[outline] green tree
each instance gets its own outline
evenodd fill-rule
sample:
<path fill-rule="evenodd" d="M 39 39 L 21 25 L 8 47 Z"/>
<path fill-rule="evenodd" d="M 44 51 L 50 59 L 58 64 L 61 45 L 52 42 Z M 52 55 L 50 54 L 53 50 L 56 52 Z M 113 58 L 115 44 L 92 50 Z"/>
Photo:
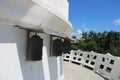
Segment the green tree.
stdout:
<path fill-rule="evenodd" d="M 71 47 L 75 50 L 80 49 L 86 51 L 93 51 L 101 53 L 105 54 L 103 53 L 111 53 L 111 54 L 116 56 L 120 56 L 120 32 L 111 31 L 107 32 L 107 31 L 97 33 L 93 31 L 89 31 L 91 32 L 83 32 L 82 37 L 82 39 L 81 40 L 77 39 L 75 38 L 77 37 L 73 37 L 77 40 L 77 43 L 72 44 L 72 45 Z"/>
<path fill-rule="evenodd" d="M 97 43 L 95 41 L 91 41 L 87 43 L 86 48 L 87 51 L 97 51 Z"/>
<path fill-rule="evenodd" d="M 78 50 L 79 49 L 77 45 L 76 44 L 72 44 L 71 47 L 72 50 Z"/>
<path fill-rule="evenodd" d="M 78 40 L 78 41 L 77 45 L 79 49 L 84 50 L 86 49 L 86 43 L 82 40 Z"/>

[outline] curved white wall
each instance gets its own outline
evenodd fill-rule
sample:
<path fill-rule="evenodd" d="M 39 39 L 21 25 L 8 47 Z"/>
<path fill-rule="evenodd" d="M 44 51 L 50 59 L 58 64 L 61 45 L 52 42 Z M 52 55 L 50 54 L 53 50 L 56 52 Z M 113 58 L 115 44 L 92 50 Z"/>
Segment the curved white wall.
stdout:
<path fill-rule="evenodd" d="M 54 0 L 56 1 L 48 0 L 1 0 L 0 3 L 0 23 L 9 24 L 7 25 L 13 26 L 17 25 L 22 27 L 23 28 L 38 30 L 42 30 L 47 33 L 50 34 L 64 37 L 68 37 L 72 32 L 72 26 L 68 19 L 68 2 L 65 0 Z"/>
<path fill-rule="evenodd" d="M 68 19 L 68 14 L 69 10 L 68 7 L 69 9 L 69 4 L 67 0 L 31 0 L 33 1 L 38 3 L 38 4 L 42 3 L 42 5 L 44 5 L 48 10 L 52 10 L 53 13 L 56 14 L 55 12 L 59 13 L 61 15 L 65 18 Z"/>
<path fill-rule="evenodd" d="M 65 37 L 69 37 L 69 36 L 72 32 L 72 28 L 70 23 L 68 20 L 68 4 L 67 0 L 54 0 L 56 1 L 50 0 L 0 0 L 0 66 L 0 80 L 62 80 L 63 75 L 62 68 L 62 58 L 61 56 L 57 57 L 51 57 L 49 56 L 50 52 L 50 34 Z M 42 30 L 46 33 L 42 34 L 38 34 L 43 38 L 43 57 L 42 61 L 34 61 L 36 62 L 30 61 L 26 61 L 26 41 L 27 35 L 26 31 L 18 28 L 12 27 L 16 25 L 20 26 L 23 28 L 38 30 Z"/>
<path fill-rule="evenodd" d="M 26 61 L 26 41 L 27 35 L 26 31 L 18 28 L 12 27 L 7 26 L 9 25 L 0 24 L 0 80 L 61 80 L 63 74 L 62 73 L 60 74 L 59 72 L 62 72 L 62 66 L 61 62 L 62 60 L 60 56 L 58 57 L 51 57 L 49 56 L 50 42 L 50 36 L 47 34 L 39 34 L 44 41 L 43 42 L 43 57 L 42 61 Z"/>

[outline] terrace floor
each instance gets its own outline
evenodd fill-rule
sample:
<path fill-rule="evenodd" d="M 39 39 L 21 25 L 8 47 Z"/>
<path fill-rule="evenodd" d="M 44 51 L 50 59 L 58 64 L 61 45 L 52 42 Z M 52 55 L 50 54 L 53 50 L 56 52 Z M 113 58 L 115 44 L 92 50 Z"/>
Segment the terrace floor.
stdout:
<path fill-rule="evenodd" d="M 65 61 L 63 61 L 64 77 L 64 80 L 109 80 L 107 79 L 106 79 L 101 76 L 97 74 L 93 71 L 89 69 L 76 64 L 67 62 Z"/>

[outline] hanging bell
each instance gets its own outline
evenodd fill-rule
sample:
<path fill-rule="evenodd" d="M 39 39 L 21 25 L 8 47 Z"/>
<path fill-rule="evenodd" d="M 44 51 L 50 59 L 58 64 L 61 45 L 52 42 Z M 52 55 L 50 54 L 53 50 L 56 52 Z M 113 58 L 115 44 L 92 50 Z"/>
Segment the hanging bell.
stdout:
<path fill-rule="evenodd" d="M 28 58 L 26 59 L 35 61 L 38 60 L 42 60 L 42 51 L 43 43 L 43 39 L 39 38 L 41 37 L 36 34 L 34 35 L 30 38 L 29 37 L 28 44 L 28 51 L 27 55 L 28 53 Z"/>
<path fill-rule="evenodd" d="M 57 39 L 53 41 L 53 47 L 52 52 L 53 50 L 53 56 L 61 56 L 62 54 L 62 43 L 61 39 Z"/>
<path fill-rule="evenodd" d="M 70 53 L 69 52 L 71 49 L 71 44 L 69 40 L 65 39 L 63 43 L 62 44 L 62 50 L 64 54 L 66 53 Z"/>

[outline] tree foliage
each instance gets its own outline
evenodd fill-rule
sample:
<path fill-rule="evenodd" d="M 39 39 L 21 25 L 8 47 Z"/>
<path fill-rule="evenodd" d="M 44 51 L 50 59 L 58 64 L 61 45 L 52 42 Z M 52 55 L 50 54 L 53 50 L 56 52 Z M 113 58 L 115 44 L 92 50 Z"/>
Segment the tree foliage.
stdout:
<path fill-rule="evenodd" d="M 111 54 L 116 56 L 120 56 L 120 32 L 111 31 L 109 32 L 106 31 L 97 33 L 93 31 L 89 31 L 91 32 L 83 32 L 82 37 L 82 39 L 78 39 L 80 40 L 76 39 L 78 40 L 77 43 L 72 44 L 72 50 L 73 48 L 77 50 L 78 49 L 80 49 L 86 51 L 93 51 L 98 52 L 103 54 L 107 53 L 111 53 Z"/>

